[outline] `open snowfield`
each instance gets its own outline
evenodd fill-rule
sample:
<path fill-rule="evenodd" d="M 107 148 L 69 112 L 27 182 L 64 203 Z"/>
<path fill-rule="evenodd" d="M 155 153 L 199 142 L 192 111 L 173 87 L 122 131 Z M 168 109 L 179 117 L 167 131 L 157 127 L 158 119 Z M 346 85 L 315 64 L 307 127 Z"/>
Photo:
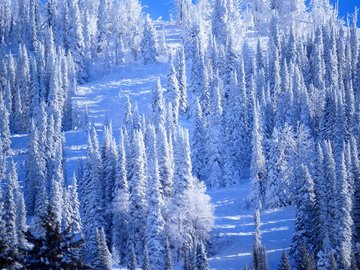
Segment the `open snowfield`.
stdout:
<path fill-rule="evenodd" d="M 103 76 L 102 67 L 98 67 L 93 70 L 93 76 L 89 83 L 79 86 L 77 95 L 73 98 L 74 108 L 82 110 L 88 108 L 90 121 L 93 120 L 99 132 L 100 142 L 102 137 L 102 126 L 105 121 L 112 121 L 115 137 L 119 138 L 119 129 L 122 124 L 126 98 L 130 96 L 134 104 L 138 105 L 140 114 L 146 114 L 151 96 L 151 91 L 159 77 L 165 86 L 168 66 L 166 59 L 160 59 L 160 63 L 144 66 L 140 64 L 126 64 L 111 71 L 109 75 Z M 254 210 L 247 207 L 247 197 L 249 193 L 249 179 L 244 179 L 237 186 L 225 189 L 213 190 L 208 191 L 215 208 L 216 220 L 212 235 L 213 250 L 210 259 L 211 269 L 242 269 L 246 264 L 251 265 L 253 240 L 255 227 L 254 220 Z M 282 251 L 289 248 L 292 233 L 295 210 L 291 208 L 277 209 L 263 212 L 261 216 L 261 225 L 263 242 L 268 252 L 269 263 L 270 269 L 276 269 L 278 265 Z M 87 135 L 82 129 L 66 132 L 66 151 L 67 161 L 66 174 L 70 180 L 79 160 L 86 155 Z M 27 135 L 17 135 L 12 137 L 12 144 L 19 167 L 25 158 L 27 143 Z M 158 29 L 164 29 L 169 47 L 174 48 L 178 45 L 180 35 L 173 26 L 157 23 Z M 20 177 L 24 174 L 20 171 Z M 188 126 L 185 121 L 184 126 Z"/>

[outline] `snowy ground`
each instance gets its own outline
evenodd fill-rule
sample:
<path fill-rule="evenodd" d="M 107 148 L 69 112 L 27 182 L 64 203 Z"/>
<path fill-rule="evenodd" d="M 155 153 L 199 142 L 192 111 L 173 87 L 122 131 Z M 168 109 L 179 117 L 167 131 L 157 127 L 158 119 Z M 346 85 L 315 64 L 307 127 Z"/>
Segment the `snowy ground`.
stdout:
<path fill-rule="evenodd" d="M 88 107 L 90 119 L 94 119 L 95 124 L 99 131 L 99 138 L 103 137 L 100 131 L 105 120 L 113 122 L 115 136 L 119 138 L 119 129 L 122 124 L 126 98 L 129 94 L 134 104 L 138 104 L 140 114 L 146 114 L 151 96 L 151 90 L 160 76 L 163 85 L 166 85 L 167 61 L 162 56 L 160 63 L 146 66 L 139 64 L 126 64 L 114 70 L 108 75 L 102 76 L 101 68 L 93 71 L 93 76 L 90 82 L 79 87 L 78 92 L 74 99 L 75 108 L 80 109 Z M 251 265 L 251 253 L 253 241 L 254 225 L 254 210 L 247 208 L 246 199 L 249 193 L 249 181 L 245 178 L 240 185 L 227 189 L 209 190 L 209 194 L 215 207 L 216 222 L 212 235 L 214 254 L 210 259 L 211 269 L 242 269 L 246 264 Z M 294 210 L 290 208 L 273 210 L 264 212 L 261 217 L 262 221 L 263 240 L 268 252 L 270 269 L 276 269 L 280 258 L 281 252 L 289 247 L 293 228 Z M 74 171 L 80 158 L 86 155 L 87 134 L 80 129 L 66 133 L 66 155 L 68 159 L 66 173 L 69 178 Z M 17 161 L 20 167 L 25 157 L 27 144 L 27 135 L 17 135 L 12 137 L 12 146 L 15 151 Z M 172 50 L 178 46 L 180 37 L 179 33 L 173 26 L 156 23 L 157 28 L 165 31 L 168 45 Z M 20 177 L 24 176 L 20 172 Z M 184 123 L 186 127 L 188 123 Z"/>
<path fill-rule="evenodd" d="M 210 258 L 210 264 L 212 269 L 220 269 L 235 270 L 242 269 L 246 264 L 251 267 L 252 257 L 252 249 L 255 227 L 255 223 L 254 210 L 247 207 L 247 199 L 249 192 L 249 181 L 244 179 L 243 182 L 234 187 L 224 189 L 212 190 L 208 192 L 215 207 L 215 213 L 216 219 L 212 237 L 215 255 Z M 265 211 L 261 213 L 261 221 L 262 239 L 268 253 L 269 263 L 270 269 L 277 269 L 282 251 L 288 249 L 291 241 L 291 236 L 293 231 L 294 209 L 290 208 L 284 209 L 276 209 Z"/>

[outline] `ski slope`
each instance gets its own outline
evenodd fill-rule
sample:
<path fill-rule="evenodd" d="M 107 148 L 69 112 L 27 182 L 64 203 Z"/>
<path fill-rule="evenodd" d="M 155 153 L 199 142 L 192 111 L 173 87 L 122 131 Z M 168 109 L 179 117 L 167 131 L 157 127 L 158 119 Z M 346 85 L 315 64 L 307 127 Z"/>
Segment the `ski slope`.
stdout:
<path fill-rule="evenodd" d="M 100 142 L 102 138 L 102 127 L 105 122 L 112 122 L 114 130 L 115 138 L 120 136 L 120 128 L 123 122 L 123 115 L 127 97 L 129 95 L 134 105 L 138 106 L 140 114 L 147 114 L 151 97 L 151 91 L 155 85 L 157 79 L 160 78 L 164 87 L 166 83 L 166 77 L 168 66 L 167 59 L 161 57 L 159 63 L 145 66 L 141 64 L 128 63 L 120 66 L 105 75 L 103 67 L 93 66 L 92 71 L 92 76 L 89 83 L 79 86 L 77 94 L 73 99 L 74 110 L 83 110 L 87 107 L 89 114 L 90 121 L 93 121 L 98 131 Z M 246 264 L 251 266 L 253 240 L 255 227 L 254 220 L 254 210 L 248 208 L 247 201 L 250 187 L 248 179 L 243 179 L 240 184 L 230 188 L 213 190 L 208 191 L 214 205 L 216 220 L 212 235 L 212 241 L 213 249 L 209 252 L 211 269 L 242 269 Z M 291 208 L 267 210 L 261 214 L 261 225 L 263 242 L 268 252 L 269 263 L 270 269 L 277 269 L 282 251 L 288 249 L 291 241 L 295 211 Z M 67 179 L 70 181 L 80 159 L 86 156 L 87 138 L 87 133 L 81 129 L 66 132 L 66 146 L 65 150 L 67 159 L 66 170 Z M 165 31 L 167 43 L 170 50 L 175 50 L 180 43 L 180 33 L 173 25 L 157 22 L 156 26 L 158 30 Z M 22 168 L 22 161 L 26 159 L 27 135 L 13 135 L 12 144 L 18 165 Z M 190 126 L 188 121 L 182 121 L 184 126 Z M 24 175 L 23 170 L 19 168 L 21 179 Z"/>

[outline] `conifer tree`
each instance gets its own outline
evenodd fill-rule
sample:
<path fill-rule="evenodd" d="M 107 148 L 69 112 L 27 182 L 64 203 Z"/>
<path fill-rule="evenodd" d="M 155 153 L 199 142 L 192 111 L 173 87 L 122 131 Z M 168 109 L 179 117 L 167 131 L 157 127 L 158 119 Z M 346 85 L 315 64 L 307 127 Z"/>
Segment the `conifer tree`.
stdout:
<path fill-rule="evenodd" d="M 171 270 L 173 269 L 172 252 L 168 238 L 166 238 L 165 243 L 166 258 L 165 259 L 165 265 L 164 269 L 167 270 Z"/>
<path fill-rule="evenodd" d="M 196 105 L 197 105 L 195 121 L 194 126 L 194 130 L 192 140 L 192 147 L 191 156 L 193 167 L 193 173 L 195 177 L 204 182 L 206 178 L 205 168 L 206 164 L 206 155 L 203 154 L 206 153 L 206 133 L 205 120 L 203 116 L 202 109 L 198 98 Z"/>
<path fill-rule="evenodd" d="M 252 189 L 251 200 L 253 204 L 260 208 L 264 202 L 265 195 L 266 173 L 266 164 L 263 146 L 262 130 L 261 123 L 261 116 L 259 112 L 259 103 L 255 101 L 254 112 L 254 120 L 252 148 L 251 164 L 250 169 L 251 173 Z"/>
<path fill-rule="evenodd" d="M 260 225 L 261 227 L 260 218 L 260 214 L 259 210 L 256 210 L 255 215 L 255 235 L 253 251 L 253 269 L 256 270 L 267 270 L 268 268 L 266 250 L 262 244 L 261 239 L 261 234 Z"/>
<path fill-rule="evenodd" d="M 117 259 L 120 263 L 125 261 L 126 255 L 126 245 L 128 236 L 127 232 L 127 228 L 129 220 L 128 212 L 129 202 L 129 189 L 128 182 L 127 163 L 127 159 L 125 145 L 124 131 L 122 131 L 120 140 L 119 149 L 119 159 L 116 170 L 117 172 L 115 184 L 114 195 L 114 199 L 112 203 L 114 208 L 113 213 L 113 222 L 112 231 L 113 239 L 113 254 Z"/>
<path fill-rule="evenodd" d="M 167 96 L 169 101 L 171 101 L 174 107 L 175 112 L 177 113 L 179 112 L 180 100 L 180 91 L 179 82 L 178 80 L 174 63 L 174 58 L 172 54 L 170 54 L 169 59 L 169 68 L 167 76 Z"/>
<path fill-rule="evenodd" d="M 165 119 L 166 115 L 165 108 L 165 104 L 163 94 L 163 90 L 161 85 L 160 78 L 156 81 L 156 85 L 153 89 L 152 96 L 152 115 L 154 124 L 156 128 L 160 125 L 165 125 Z"/>
<path fill-rule="evenodd" d="M 218 85 L 214 87 L 214 97 L 212 101 L 212 113 L 209 118 L 209 127 L 207 134 L 207 172 L 207 185 L 211 187 L 223 187 L 223 162 L 221 153 L 222 143 L 222 134 L 221 136 L 222 128 L 222 119 L 223 113 L 221 101 L 220 86 Z"/>
<path fill-rule="evenodd" d="M 196 255 L 196 269 L 199 270 L 208 270 L 209 268 L 207 256 L 204 244 L 202 242 L 198 244 Z"/>
<path fill-rule="evenodd" d="M 150 263 L 148 250 L 146 244 L 145 245 L 143 251 L 144 255 L 143 253 L 143 260 L 141 269 L 144 270 L 148 270 L 152 269 L 149 267 L 151 267 Z"/>
<path fill-rule="evenodd" d="M 314 247 L 312 242 L 313 234 L 315 233 L 315 229 L 314 222 L 316 222 L 314 213 L 315 207 L 315 202 L 314 183 L 310 174 L 306 166 L 302 165 L 301 170 L 300 176 L 301 182 L 299 186 L 300 187 L 298 200 L 296 202 L 298 209 L 296 216 L 295 227 L 295 231 L 292 240 L 291 251 L 292 255 L 295 259 L 298 267 L 300 267 L 303 263 L 303 257 L 302 250 L 304 247 L 308 250 L 313 250 Z"/>
<path fill-rule="evenodd" d="M 280 264 L 278 269 L 281 270 L 291 270 L 291 267 L 288 256 L 287 255 L 284 251 L 282 254 L 282 255 Z"/>
<path fill-rule="evenodd" d="M 157 49 L 156 31 L 154 27 L 151 19 L 149 15 L 147 15 L 145 19 L 143 34 L 143 36 L 141 42 L 141 48 L 142 62 L 145 64 L 150 64 L 156 62 L 158 54 Z"/>
<path fill-rule="evenodd" d="M 3 206 L 3 202 L 0 202 L 0 264 L 2 267 L 6 267 L 10 268 L 13 267 L 17 260 L 16 259 L 17 254 L 14 252 L 16 251 L 11 248 L 11 243 L 9 243 L 9 239 L 7 233 L 5 220 L 4 222 L 3 218 L 4 210 Z M 2 196 L 2 193 L 0 188 L 0 196 Z"/>
<path fill-rule="evenodd" d="M 173 179 L 174 175 L 173 164 L 171 157 L 170 147 L 167 134 L 164 126 L 160 125 L 158 128 L 157 141 L 156 145 L 157 147 L 157 155 L 159 171 L 159 177 L 161 185 L 160 187 L 162 196 L 167 203 L 170 199 L 173 192 Z"/>
<path fill-rule="evenodd" d="M 5 151 L 5 153 L 9 153 L 10 149 L 10 142 L 11 144 L 10 137 L 10 130 L 9 126 L 10 122 L 9 117 L 9 113 L 6 107 L 4 102 L 4 98 L 2 92 L 0 92 L 0 115 L 2 116 L 0 119 L 0 139 L 2 142 L 3 151 Z"/>
<path fill-rule="evenodd" d="M 105 232 L 103 228 L 97 228 L 96 231 L 96 235 L 97 249 L 95 267 L 96 270 L 109 270 L 112 268 L 111 255 L 108 249 L 106 242 L 106 237 Z"/>
<path fill-rule="evenodd" d="M 132 148 L 133 152 L 131 157 L 132 161 L 131 160 L 132 165 L 131 172 L 129 179 L 130 196 L 129 203 L 129 228 L 131 228 L 129 232 L 129 240 L 134 246 L 135 251 L 137 256 L 141 257 L 143 245 L 142 246 L 143 238 L 145 233 L 145 229 L 143 225 L 146 221 L 145 218 L 146 210 L 146 206 L 145 187 L 147 179 L 146 174 L 146 157 L 143 134 L 141 130 L 135 130 L 133 135 L 134 137 Z"/>
<path fill-rule="evenodd" d="M 179 108 L 181 113 L 186 113 L 188 108 L 188 103 L 187 105 L 188 100 L 187 91 L 187 85 L 186 68 L 185 51 L 183 47 L 181 47 L 178 51 L 178 63 L 177 74 L 177 78 L 179 85 L 180 101 Z"/>
<path fill-rule="evenodd" d="M 12 162 L 11 167 L 11 171 L 6 179 L 6 183 L 2 199 L 3 203 L 2 219 L 5 223 L 5 227 L 6 239 L 8 245 L 11 250 L 16 253 L 18 249 L 18 242 L 16 221 L 17 221 L 16 203 L 14 194 L 16 186 L 16 171 L 14 171 L 14 165 Z"/>
<path fill-rule="evenodd" d="M 45 215 L 41 217 L 41 225 L 44 229 L 44 235 L 40 236 L 29 231 L 26 235 L 27 239 L 31 245 L 25 250 L 26 254 L 22 260 L 25 268 L 33 270 L 38 269 L 92 269 L 83 263 L 83 260 L 79 257 L 78 252 L 84 242 L 83 239 L 78 237 L 78 236 L 67 231 L 62 232 L 60 229 L 60 224 L 56 222 L 52 222 L 56 219 L 51 211 L 51 207 L 48 207 Z"/>
<path fill-rule="evenodd" d="M 159 169 L 156 158 L 155 160 L 155 174 L 150 181 L 150 185 L 148 207 L 148 214 L 146 222 L 146 228 L 145 232 L 146 246 L 149 258 L 150 266 L 155 269 L 160 269 L 164 268 L 165 263 L 163 254 L 164 252 L 164 230 L 165 222 L 162 216 L 162 208 L 164 203 L 161 196 L 160 189 L 160 180 Z"/>

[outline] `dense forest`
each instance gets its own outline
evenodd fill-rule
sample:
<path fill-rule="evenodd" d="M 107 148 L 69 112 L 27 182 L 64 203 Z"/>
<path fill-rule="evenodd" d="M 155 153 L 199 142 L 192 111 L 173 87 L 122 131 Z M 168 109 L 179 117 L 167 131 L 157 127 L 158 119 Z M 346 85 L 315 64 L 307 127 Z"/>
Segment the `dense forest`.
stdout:
<path fill-rule="evenodd" d="M 215 254 L 211 232 L 215 226 L 214 206 L 207 191 L 235 186 L 242 181 L 251 181 L 246 202 L 256 215 L 251 270 L 269 270 L 266 247 L 262 244 L 261 217 L 264 210 L 291 207 L 296 208 L 295 227 L 288 253 L 285 249 L 279 261 L 279 269 L 324 270 L 356 270 L 360 263 L 360 49 L 356 10 L 346 21 L 339 18 L 337 7 L 333 7 L 328 0 L 256 0 L 252 1 L 228 0 L 175 0 L 176 19 L 170 23 L 180 32 L 180 41 L 175 48 L 168 46 L 165 34 L 146 13 L 138 0 L 13 0 L 2 0 L 0 7 L 0 269 L 111 269 L 115 267 L 150 269 L 210 269 L 208 257 Z M 86 108 L 81 108 L 73 101 L 80 87 L 92 81 L 94 72 L 101 69 L 105 75 L 125 65 L 151 67 L 164 60 L 167 64 L 166 81 L 157 79 L 152 88 L 149 107 L 146 114 L 129 95 L 124 106 L 122 126 L 114 131 L 112 121 L 106 121 L 99 126 Z M 79 159 L 73 177 L 69 177 L 68 157 L 66 153 L 66 133 L 81 129 L 88 138 L 85 157 Z M 12 139 L 17 136 L 27 136 L 24 158 L 12 148 Z M 244 265 L 239 265 L 237 269 L 250 269 Z"/>

